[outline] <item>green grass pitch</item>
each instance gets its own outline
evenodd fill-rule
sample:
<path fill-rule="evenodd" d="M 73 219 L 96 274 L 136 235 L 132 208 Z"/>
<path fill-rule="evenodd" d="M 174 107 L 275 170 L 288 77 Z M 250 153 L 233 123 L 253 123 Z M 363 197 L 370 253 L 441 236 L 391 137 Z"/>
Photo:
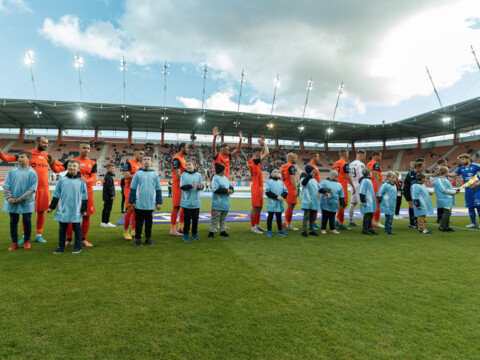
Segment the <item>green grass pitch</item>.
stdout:
<path fill-rule="evenodd" d="M 0 213 L 2 232 L 0 244 L 0 354 L 1 359 L 274 359 L 480 359 L 480 230 L 460 229 L 470 221 L 465 217 L 452 218 L 452 225 L 458 226 L 456 233 L 439 233 L 432 218 L 427 225 L 434 235 L 423 235 L 408 228 L 408 221 L 394 220 L 394 230 L 399 236 L 361 236 L 359 228 L 336 235 L 302 238 L 298 231 L 285 238 L 277 236 L 271 238 L 250 233 L 248 223 L 229 223 L 231 237 L 207 240 L 207 224 L 200 224 L 200 242 L 187 243 L 168 235 L 169 225 L 153 226 L 155 246 L 138 248 L 122 239 L 122 228 L 100 228 L 101 192 L 95 192 L 97 213 L 93 216 L 88 238 L 95 246 L 74 257 L 69 249 L 62 255 L 52 255 L 58 240 L 58 224 L 48 214 L 44 235 L 48 244 L 33 243 L 32 250 L 7 251 L 10 242 L 7 212 Z M 232 201 L 233 210 L 250 210 L 249 199 Z M 119 198 L 114 203 L 112 222 L 121 218 Z M 171 200 L 166 198 L 162 211 L 171 210 Z M 203 210 L 210 210 L 209 200 L 203 199 Z M 463 196 L 458 195 L 459 206 L 463 206 Z"/>

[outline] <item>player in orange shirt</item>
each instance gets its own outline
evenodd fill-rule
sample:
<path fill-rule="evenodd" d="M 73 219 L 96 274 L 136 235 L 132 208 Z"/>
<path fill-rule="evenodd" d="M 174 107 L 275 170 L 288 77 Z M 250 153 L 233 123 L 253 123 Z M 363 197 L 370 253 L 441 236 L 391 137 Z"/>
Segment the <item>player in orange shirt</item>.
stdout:
<path fill-rule="evenodd" d="M 184 219 L 184 210 L 180 207 L 182 192 L 180 188 L 180 182 L 181 176 L 186 169 L 185 156 L 188 155 L 189 146 L 185 143 L 181 143 L 179 146 L 179 151 L 172 159 L 171 165 L 172 169 L 172 206 L 173 206 L 171 214 L 171 226 L 170 235 L 177 236 L 182 236 Z M 176 224 L 177 216 L 180 211 L 178 232 L 176 229 Z"/>
<path fill-rule="evenodd" d="M 48 210 L 50 202 L 50 197 L 48 173 L 49 165 L 47 161 L 48 153 L 46 151 L 49 142 L 47 138 L 43 136 L 38 136 L 35 141 L 35 149 L 28 150 L 32 155 L 29 165 L 34 169 L 38 177 L 38 185 L 35 197 L 35 210 L 37 213 L 37 218 L 36 225 L 37 229 L 36 234 L 36 241 L 40 243 L 46 243 L 42 236 L 45 220 L 45 211 Z M 0 159 L 6 162 L 17 162 L 17 155 L 7 156 L 0 151 Z M 20 246 L 25 241 L 23 236 L 18 243 Z"/>
<path fill-rule="evenodd" d="M 318 171 L 317 165 L 320 161 L 320 157 L 318 153 L 313 151 L 310 155 L 310 162 L 306 165 L 308 165 L 312 166 L 315 170 L 314 178 L 320 185 L 319 169 Z M 320 227 L 315 221 L 314 225 L 314 229 L 310 231 L 312 231 L 320 229 Z M 318 211 L 315 211 L 315 219 L 317 219 L 318 213 Z"/>
<path fill-rule="evenodd" d="M 235 157 L 240 151 L 242 144 L 242 132 L 240 131 L 238 132 L 239 142 L 236 148 L 230 153 L 230 150 L 228 144 L 222 144 L 220 148 L 220 153 L 217 152 L 216 143 L 217 137 L 221 134 L 216 125 L 213 129 L 212 154 L 215 167 L 215 163 L 219 163 L 225 167 L 225 176 L 230 180 L 230 163 L 231 159 Z M 225 230 L 230 230 L 230 228 L 226 227 Z"/>
<path fill-rule="evenodd" d="M 377 194 L 379 188 L 382 184 L 382 172 L 381 167 L 379 163 L 382 155 L 380 151 L 372 151 L 372 160 L 368 163 L 366 167 L 372 171 L 372 181 L 375 194 Z M 371 222 L 374 227 L 385 227 L 379 222 L 380 216 L 380 207 L 377 203 L 377 209 L 374 215 L 374 221 Z"/>
<path fill-rule="evenodd" d="M 342 148 L 339 152 L 340 159 L 333 164 L 333 170 L 337 171 L 338 173 L 337 181 L 341 184 L 343 189 L 344 195 L 345 206 L 340 206 L 338 210 L 336 218 L 339 224 L 339 229 L 344 230 L 352 230 L 344 224 L 344 210 L 348 203 L 348 185 L 349 183 L 352 189 L 352 194 L 355 194 L 355 189 L 351 178 L 349 173 L 350 171 L 349 164 L 347 161 L 349 154 L 348 150 Z"/>
<path fill-rule="evenodd" d="M 145 153 L 143 149 L 136 149 L 134 152 L 134 158 L 127 161 L 124 166 L 124 174 L 125 182 L 124 193 L 126 201 L 126 208 L 127 210 L 124 219 L 124 225 L 123 238 L 128 241 L 135 237 L 135 228 L 136 224 L 135 211 L 130 210 L 130 204 L 128 200 L 130 192 L 130 186 L 134 175 L 138 170 L 139 168 L 143 167 L 142 160 Z M 131 224 L 132 231 L 130 235 L 129 229 L 130 224 Z"/>
<path fill-rule="evenodd" d="M 253 148 L 253 156 L 248 163 L 252 179 L 251 188 L 251 196 L 252 208 L 250 217 L 251 221 L 251 231 L 257 234 L 262 234 L 265 230 L 259 226 L 263 204 L 263 176 L 261 162 L 269 156 L 269 150 L 265 143 L 265 138 L 263 135 L 258 141 L 260 147 Z"/>
<path fill-rule="evenodd" d="M 285 212 L 285 228 L 288 230 L 293 230 L 295 231 L 299 229 L 294 227 L 291 224 L 293 215 L 293 211 L 297 203 L 297 199 L 298 193 L 296 185 L 296 169 L 295 165 L 297 162 L 297 155 L 294 153 L 289 153 L 287 156 L 287 163 L 282 166 L 281 171 L 281 176 L 284 183 L 288 191 L 288 194 L 286 199 L 287 203 L 287 208 Z"/>
<path fill-rule="evenodd" d="M 88 158 L 90 151 L 90 143 L 79 143 L 79 155 L 76 159 L 80 164 L 80 172 L 82 181 L 86 182 L 88 199 L 87 206 L 87 215 L 82 217 L 81 231 L 82 241 L 82 245 L 88 247 L 94 246 L 87 240 L 87 236 L 90 225 L 90 216 L 96 213 L 94 203 L 93 186 L 97 179 L 97 167 L 96 162 Z M 48 161 L 53 172 L 58 173 L 66 170 L 68 167 L 69 159 L 62 165 L 57 166 L 49 155 Z M 67 229 L 67 236 L 66 247 L 71 245 L 73 230 L 70 223 Z"/>

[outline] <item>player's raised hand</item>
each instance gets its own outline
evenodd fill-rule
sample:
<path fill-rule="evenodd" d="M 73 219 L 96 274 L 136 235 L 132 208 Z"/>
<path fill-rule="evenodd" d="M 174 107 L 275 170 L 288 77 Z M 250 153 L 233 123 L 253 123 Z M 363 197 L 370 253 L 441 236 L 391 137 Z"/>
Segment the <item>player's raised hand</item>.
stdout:
<path fill-rule="evenodd" d="M 238 134 L 240 141 L 242 138 L 242 131 L 239 131 Z"/>
<path fill-rule="evenodd" d="M 51 155 L 49 154 L 47 154 L 46 159 L 49 165 L 52 166 L 54 163 L 54 161 Z"/>
<path fill-rule="evenodd" d="M 265 144 L 265 136 L 262 135 L 260 139 L 259 138 L 258 142 L 262 148 Z"/>
<path fill-rule="evenodd" d="M 213 129 L 213 136 L 218 136 L 220 135 L 220 131 L 219 131 L 217 126 L 216 125 Z"/>

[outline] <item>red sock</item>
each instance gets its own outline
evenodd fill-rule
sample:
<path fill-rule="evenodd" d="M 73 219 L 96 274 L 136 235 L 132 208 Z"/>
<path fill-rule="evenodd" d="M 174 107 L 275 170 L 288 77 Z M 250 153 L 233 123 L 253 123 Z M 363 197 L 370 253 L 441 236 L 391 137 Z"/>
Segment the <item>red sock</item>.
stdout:
<path fill-rule="evenodd" d="M 260 212 L 258 215 L 257 213 L 256 220 L 256 225 L 259 225 L 260 224 L 261 214 Z"/>
<path fill-rule="evenodd" d="M 337 213 L 337 218 L 339 222 L 339 224 L 343 224 L 344 222 L 344 208 L 340 207 L 339 208 L 339 209 Z"/>
<path fill-rule="evenodd" d="M 132 211 L 131 213 L 130 222 L 132 227 L 132 231 L 135 231 L 136 223 L 136 215 L 135 211 Z"/>
<path fill-rule="evenodd" d="M 180 211 L 177 209 L 173 208 L 171 214 L 171 223 L 172 229 L 175 227 L 178 213 Z"/>
<path fill-rule="evenodd" d="M 37 212 L 37 224 L 36 222 L 37 230 L 37 235 L 41 235 L 44 227 L 45 221 L 45 212 Z"/>
<path fill-rule="evenodd" d="M 285 212 L 285 222 L 288 224 L 290 224 L 292 220 L 293 214 L 293 209 L 287 208 Z"/>
<path fill-rule="evenodd" d="M 72 225 L 73 224 L 69 223 L 67 228 L 66 237 L 68 239 L 72 239 L 73 237 L 73 230 Z"/>
<path fill-rule="evenodd" d="M 256 215 L 252 215 L 251 213 L 250 217 L 251 225 L 253 228 L 256 224 Z"/>
<path fill-rule="evenodd" d="M 374 217 L 375 222 L 378 222 L 380 218 L 380 207 L 377 207 Z"/>
<path fill-rule="evenodd" d="M 124 229 L 126 232 L 129 228 L 131 220 L 132 212 L 133 211 L 128 210 L 127 211 L 124 218 Z"/>
<path fill-rule="evenodd" d="M 82 239 L 86 239 L 89 230 L 90 224 L 90 216 L 83 216 L 83 218 L 81 226 L 81 233 Z"/>

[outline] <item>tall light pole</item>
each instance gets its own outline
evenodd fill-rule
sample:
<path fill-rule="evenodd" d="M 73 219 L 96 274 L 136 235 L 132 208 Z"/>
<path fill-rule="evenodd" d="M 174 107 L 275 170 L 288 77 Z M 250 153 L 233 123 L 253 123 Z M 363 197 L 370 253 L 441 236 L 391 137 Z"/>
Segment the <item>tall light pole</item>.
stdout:
<path fill-rule="evenodd" d="M 73 58 L 75 58 L 75 62 L 74 65 L 78 70 L 79 81 L 80 97 L 80 101 L 83 102 L 82 82 L 81 75 L 81 69 L 83 66 L 83 62 L 84 64 L 83 58 L 79 56 L 78 52 L 77 55 Z"/>
<path fill-rule="evenodd" d="M 123 56 L 120 62 L 121 64 L 120 70 L 123 72 L 123 100 L 124 106 L 126 102 L 126 83 L 125 74 L 127 70 L 127 62 L 124 56 Z"/>
<path fill-rule="evenodd" d="M 202 78 L 204 79 L 203 82 L 203 87 L 202 104 L 202 111 L 204 108 L 205 94 L 206 82 L 208 70 L 207 65 L 205 65 L 203 69 L 203 73 Z"/>
<path fill-rule="evenodd" d="M 271 115 L 273 114 L 274 104 L 275 104 L 277 88 L 280 84 L 279 74 L 278 72 L 274 80 L 274 93 L 272 102 Z"/>
<path fill-rule="evenodd" d="M 426 70 L 430 80 L 436 96 L 441 108 L 443 108 L 443 105 L 440 98 L 434 83 L 429 71 L 428 67 L 426 67 Z"/>
<path fill-rule="evenodd" d="M 307 92 L 306 99 L 303 111 L 303 114 L 302 116 L 304 119 L 305 115 L 306 109 L 308 101 L 309 96 L 309 92 L 313 89 L 313 82 L 311 77 L 310 79 L 307 83 L 307 88 L 306 86 Z"/>
<path fill-rule="evenodd" d="M 169 66 L 165 60 L 163 67 L 162 65 L 163 70 L 164 80 L 164 106 L 166 106 L 166 102 L 167 84 L 167 75 L 169 74 L 168 70 Z"/>
<path fill-rule="evenodd" d="M 470 45 L 472 52 L 473 55 L 475 59 L 477 66 L 479 69 L 480 71 L 480 64 L 477 58 L 474 50 L 472 45 Z"/>
<path fill-rule="evenodd" d="M 241 101 L 242 91 L 244 81 L 246 74 L 243 68 L 242 70 L 240 84 L 239 98 L 238 102 L 237 111 L 238 113 L 239 111 Z"/>
<path fill-rule="evenodd" d="M 343 81 L 342 81 L 339 87 L 339 89 L 338 94 L 334 111 L 332 119 L 333 122 L 335 119 L 336 112 L 338 107 L 339 99 L 340 97 L 343 93 L 344 86 Z"/>
<path fill-rule="evenodd" d="M 32 50 L 28 49 L 27 50 L 25 59 L 25 63 L 30 66 L 31 74 L 31 78 L 33 89 L 34 94 L 34 98 L 35 100 L 37 99 L 35 83 L 33 68 L 34 58 L 34 53 Z"/>

